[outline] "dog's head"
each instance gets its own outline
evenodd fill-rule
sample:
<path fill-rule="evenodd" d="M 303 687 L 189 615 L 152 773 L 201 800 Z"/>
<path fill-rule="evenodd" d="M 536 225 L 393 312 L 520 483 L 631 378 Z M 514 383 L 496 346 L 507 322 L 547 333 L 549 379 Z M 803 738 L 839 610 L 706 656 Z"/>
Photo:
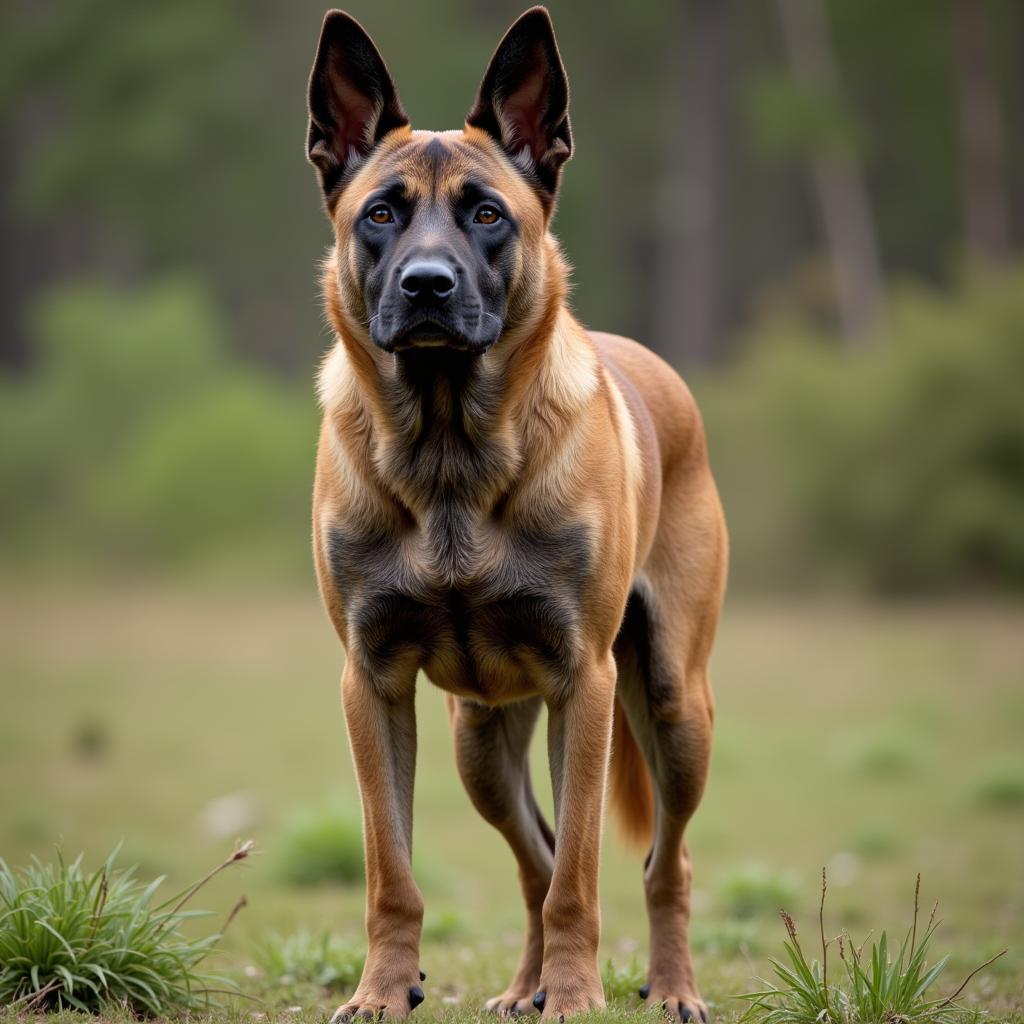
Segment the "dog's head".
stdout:
<path fill-rule="evenodd" d="M 548 13 L 535 7 L 520 17 L 501 41 L 489 65 L 463 130 L 444 132 L 413 131 L 382 58 L 364 29 L 346 13 L 331 10 L 325 18 L 310 80 L 307 154 L 316 169 L 336 238 L 336 257 L 330 269 L 340 299 L 336 311 L 353 335 L 389 353 L 431 345 L 481 353 L 537 313 L 551 259 L 547 228 L 555 202 L 562 165 L 571 153 L 567 82 Z"/>

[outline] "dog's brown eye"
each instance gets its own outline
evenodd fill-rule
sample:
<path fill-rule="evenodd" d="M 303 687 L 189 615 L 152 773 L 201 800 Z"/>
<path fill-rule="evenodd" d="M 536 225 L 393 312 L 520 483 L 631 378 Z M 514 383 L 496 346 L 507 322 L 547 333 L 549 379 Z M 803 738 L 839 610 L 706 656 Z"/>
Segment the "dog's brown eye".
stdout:
<path fill-rule="evenodd" d="M 490 225 L 495 223 L 499 220 L 501 215 L 494 206 L 486 205 L 479 208 L 474 218 L 475 222 L 486 225 Z"/>
<path fill-rule="evenodd" d="M 368 214 L 369 219 L 374 223 L 379 224 L 384 224 L 393 222 L 394 218 L 392 213 L 388 206 L 380 204 L 371 208 Z"/>

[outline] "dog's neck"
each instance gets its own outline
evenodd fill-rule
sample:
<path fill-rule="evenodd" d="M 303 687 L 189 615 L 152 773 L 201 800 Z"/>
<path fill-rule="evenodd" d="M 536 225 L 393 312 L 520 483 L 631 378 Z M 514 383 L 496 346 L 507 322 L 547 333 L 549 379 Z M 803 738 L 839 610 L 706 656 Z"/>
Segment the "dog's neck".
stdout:
<path fill-rule="evenodd" d="M 373 480 L 363 480 L 361 485 L 397 501 L 428 533 L 455 545 L 461 543 L 455 521 L 489 512 L 513 494 L 521 477 L 536 483 L 545 479 L 544 463 L 558 460 L 577 414 L 593 397 L 598 385 L 598 359 L 588 336 L 560 301 L 525 337 L 500 341 L 485 355 L 472 355 L 440 348 L 414 350 L 397 356 L 376 352 L 342 333 L 320 372 L 320 396 L 338 447 L 351 453 L 350 465 L 374 468 Z"/>
<path fill-rule="evenodd" d="M 509 484 L 521 460 L 518 444 L 501 429 L 508 388 L 503 366 L 486 361 L 487 357 L 439 348 L 409 351 L 395 356 L 388 372 L 379 379 L 379 394 L 385 414 L 378 426 L 380 441 L 374 458 L 386 479 L 417 509 L 430 513 L 441 506 L 477 507 Z"/>

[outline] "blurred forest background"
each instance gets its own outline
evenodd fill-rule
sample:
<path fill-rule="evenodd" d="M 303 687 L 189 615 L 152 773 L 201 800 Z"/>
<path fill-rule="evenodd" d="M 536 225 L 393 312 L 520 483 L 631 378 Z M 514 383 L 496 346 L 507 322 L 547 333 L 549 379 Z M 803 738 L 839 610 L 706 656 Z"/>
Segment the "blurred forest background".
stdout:
<path fill-rule="evenodd" d="M 685 373 L 703 406 L 734 541 L 734 587 L 768 588 L 847 584 L 878 591 L 1020 588 L 1024 583 L 1024 9 L 1016 0 L 771 0 L 641 0 L 606 8 L 553 0 L 551 8 L 572 84 L 576 154 L 568 170 L 555 226 L 575 267 L 574 306 L 585 324 L 641 338 Z M 119 0 L 15 1 L 4 5 L 0 94 L 6 124 L 0 157 L 5 264 L 0 296 L 0 556 L 11 572 L 222 571 L 308 578 L 307 518 L 316 417 L 310 381 L 329 340 L 320 312 L 315 265 L 330 238 L 311 170 L 304 161 L 304 88 L 324 5 L 189 1 L 140 6 Z M 521 5 L 503 0 L 402 3 L 350 3 L 380 45 L 417 127 L 458 126 L 496 41 Z"/>

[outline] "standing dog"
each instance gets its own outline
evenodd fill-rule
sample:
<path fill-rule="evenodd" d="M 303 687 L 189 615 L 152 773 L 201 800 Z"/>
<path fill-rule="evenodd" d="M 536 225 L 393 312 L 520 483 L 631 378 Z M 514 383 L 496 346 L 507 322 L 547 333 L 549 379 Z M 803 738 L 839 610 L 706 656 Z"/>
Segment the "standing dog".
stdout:
<path fill-rule="evenodd" d="M 724 586 L 728 542 L 698 412 L 684 383 L 663 361 L 631 340 L 585 331 L 566 308 L 566 265 L 549 229 L 562 165 L 572 153 L 567 83 L 547 12 L 534 7 L 515 23 L 498 46 L 462 131 L 412 131 L 380 54 L 360 25 L 336 10 L 325 19 L 310 82 L 308 147 L 336 238 L 322 275 L 326 310 L 338 338 L 322 367 L 318 388 L 324 411 L 314 497 L 314 551 L 322 598 L 347 654 L 340 687 L 365 820 L 368 953 L 360 985 L 336 1016 L 404 1016 L 422 1000 L 419 950 L 423 905 L 410 865 L 416 737 L 414 691 L 419 670 L 445 692 L 459 773 L 477 810 L 506 838 L 517 859 L 527 914 L 525 949 L 509 988 L 486 1005 L 500 1014 L 533 1011 L 556 1018 L 605 1005 L 598 967 L 598 868 L 606 779 L 628 827 L 651 844 L 643 875 L 650 925 L 650 972 L 640 995 L 682 1021 L 705 1016 L 687 946 L 691 871 L 683 832 L 702 795 L 708 767 L 713 710 L 707 668 Z M 530 785 L 527 751 L 542 701 L 547 705 L 556 828 L 545 822 Z"/>

